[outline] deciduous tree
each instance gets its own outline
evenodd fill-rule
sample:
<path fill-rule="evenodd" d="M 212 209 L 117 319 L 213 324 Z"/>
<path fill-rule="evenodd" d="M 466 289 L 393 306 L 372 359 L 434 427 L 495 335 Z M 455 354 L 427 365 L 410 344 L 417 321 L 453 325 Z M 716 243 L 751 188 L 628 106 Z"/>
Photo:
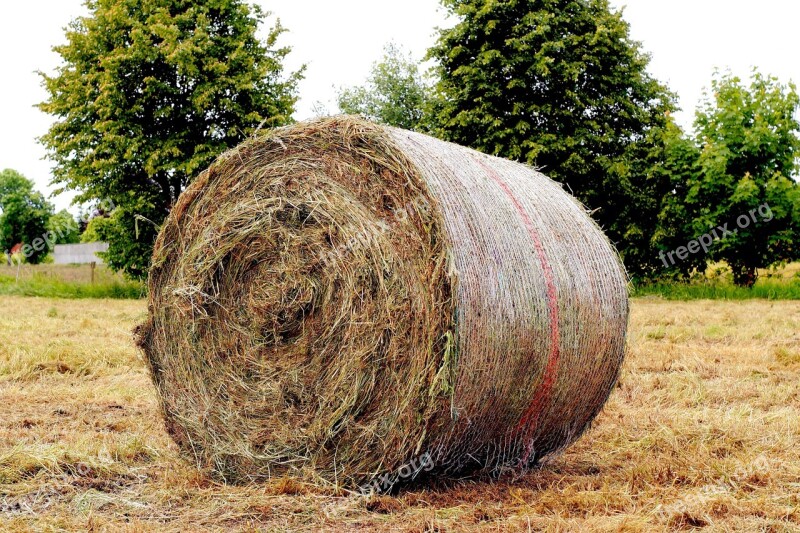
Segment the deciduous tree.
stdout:
<path fill-rule="evenodd" d="M 67 210 L 61 210 L 50 217 L 47 226 L 48 231 L 52 236 L 54 244 L 72 244 L 80 242 L 80 225 L 78 220 Z"/>
<path fill-rule="evenodd" d="M 431 88 L 421 73 L 418 62 L 393 43 L 385 46 L 383 59 L 374 64 L 365 85 L 342 89 L 338 95 L 338 107 L 345 113 L 362 115 L 377 122 L 406 129 L 420 131 L 428 129 L 427 117 L 428 105 Z"/>
<path fill-rule="evenodd" d="M 49 98 L 40 108 L 58 119 L 42 140 L 54 162 L 54 184 L 81 192 L 76 201 L 111 200 L 116 206 L 113 220 L 117 226 L 110 236 L 107 264 L 137 278 L 146 275 L 156 230 L 187 183 L 223 151 L 237 144 L 262 123 L 266 127 L 286 124 L 292 115 L 299 73 L 286 74 L 282 64 L 290 49 L 276 45 L 283 28 L 278 21 L 267 33 L 265 42 L 256 37 L 258 28 L 266 14 L 240 0 L 86 0 L 90 14 L 71 23 L 66 33 L 67 43 L 54 48 L 64 62 L 54 75 L 42 75 Z"/>
<path fill-rule="evenodd" d="M 629 27 L 620 13 L 611 9 L 607 0 L 442 0 L 459 22 L 442 33 L 429 55 L 438 62 L 439 96 L 436 100 L 435 122 L 444 138 L 496 155 L 535 164 L 547 175 L 565 184 L 590 210 L 620 249 L 632 274 L 647 273 L 658 267 L 657 251 L 649 247 L 661 207 L 659 199 L 669 191 L 669 179 L 650 169 L 650 162 L 658 157 L 674 96 L 647 73 L 649 59 L 629 34 Z"/>
<path fill-rule="evenodd" d="M 34 183 L 14 170 L 6 169 L 0 173 L 0 253 L 7 253 L 17 244 L 23 244 L 23 254 L 29 263 L 36 264 L 42 261 L 50 251 L 47 234 L 47 225 L 53 210 L 52 206 L 47 202 L 42 194 L 34 189 Z"/>
<path fill-rule="evenodd" d="M 696 171 L 689 173 L 684 190 L 679 196 L 681 207 L 674 220 L 682 220 L 687 227 L 683 232 L 700 235 L 726 223 L 732 232 L 715 242 L 710 252 L 710 258 L 725 261 L 732 269 L 734 280 L 738 285 L 751 286 L 756 281 L 757 269 L 800 258 L 800 185 L 797 180 L 800 157 L 800 123 L 798 119 L 800 100 L 795 86 L 755 71 L 748 83 L 730 74 L 717 75 L 712 82 L 711 90 L 696 114 L 694 141 L 697 153 Z"/>

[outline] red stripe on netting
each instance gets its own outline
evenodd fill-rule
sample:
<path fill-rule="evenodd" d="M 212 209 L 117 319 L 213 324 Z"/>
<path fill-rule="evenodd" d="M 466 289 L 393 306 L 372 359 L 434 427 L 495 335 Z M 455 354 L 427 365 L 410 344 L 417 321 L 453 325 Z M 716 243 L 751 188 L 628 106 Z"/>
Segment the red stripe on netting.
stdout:
<path fill-rule="evenodd" d="M 560 341 L 558 299 L 554 273 L 546 255 L 542 242 L 532 220 L 509 186 L 496 171 L 480 159 L 476 157 L 475 159 L 491 178 L 505 193 L 511 201 L 523 222 L 532 241 L 545 278 L 548 306 L 550 338 L 550 348 L 542 382 L 535 394 L 530 405 L 523 415 L 515 431 L 518 435 L 525 428 L 526 439 L 535 431 L 544 407 L 549 403 L 555 382 L 560 356 Z M 530 458 L 532 442 L 528 442 L 522 461 L 524 465 Z"/>

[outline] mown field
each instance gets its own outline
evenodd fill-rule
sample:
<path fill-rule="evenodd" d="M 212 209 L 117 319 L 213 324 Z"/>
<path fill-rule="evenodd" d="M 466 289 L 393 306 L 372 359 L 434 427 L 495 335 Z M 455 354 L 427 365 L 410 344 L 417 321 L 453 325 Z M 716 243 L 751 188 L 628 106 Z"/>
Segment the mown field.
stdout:
<path fill-rule="evenodd" d="M 763 300 L 670 302 L 654 298 L 634 299 L 629 354 L 620 383 L 591 431 L 565 454 L 543 468 L 518 479 L 460 482 L 375 498 L 321 491 L 282 479 L 263 486 L 234 487 L 217 484 L 182 460 L 161 426 L 154 393 L 142 361 L 132 345 L 130 329 L 145 316 L 145 304 L 142 300 L 56 299 L 0 295 L 0 493 L 0 531 L 561 531 L 656 531 L 704 528 L 710 531 L 800 531 L 800 302 Z"/>

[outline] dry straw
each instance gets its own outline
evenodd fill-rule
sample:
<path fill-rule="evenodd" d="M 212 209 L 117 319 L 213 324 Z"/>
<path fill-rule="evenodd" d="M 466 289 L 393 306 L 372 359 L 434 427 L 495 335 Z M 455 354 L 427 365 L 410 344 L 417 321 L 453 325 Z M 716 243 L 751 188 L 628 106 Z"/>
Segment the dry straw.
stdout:
<path fill-rule="evenodd" d="M 243 482 L 288 475 L 349 488 L 405 467 L 424 454 L 429 460 L 423 474 L 449 475 L 528 468 L 579 438 L 606 401 L 622 363 L 628 314 L 626 277 L 615 251 L 584 209 L 554 182 L 530 168 L 408 131 L 382 127 L 351 117 L 335 117 L 262 133 L 219 158 L 179 199 L 157 239 L 150 278 L 149 320 L 137 332 L 160 397 L 168 431 L 186 454 L 229 481 Z"/>

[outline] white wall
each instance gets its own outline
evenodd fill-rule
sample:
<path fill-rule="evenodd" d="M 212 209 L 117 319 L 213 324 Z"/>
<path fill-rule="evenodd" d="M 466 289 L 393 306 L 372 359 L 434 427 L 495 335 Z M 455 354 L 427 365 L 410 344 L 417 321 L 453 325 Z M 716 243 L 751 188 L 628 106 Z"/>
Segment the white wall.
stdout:
<path fill-rule="evenodd" d="M 85 264 L 93 262 L 102 264 L 103 260 L 96 255 L 96 252 L 106 252 L 110 246 L 106 243 L 98 242 L 93 243 L 60 245 L 55 245 L 54 258 L 55 264 Z"/>

